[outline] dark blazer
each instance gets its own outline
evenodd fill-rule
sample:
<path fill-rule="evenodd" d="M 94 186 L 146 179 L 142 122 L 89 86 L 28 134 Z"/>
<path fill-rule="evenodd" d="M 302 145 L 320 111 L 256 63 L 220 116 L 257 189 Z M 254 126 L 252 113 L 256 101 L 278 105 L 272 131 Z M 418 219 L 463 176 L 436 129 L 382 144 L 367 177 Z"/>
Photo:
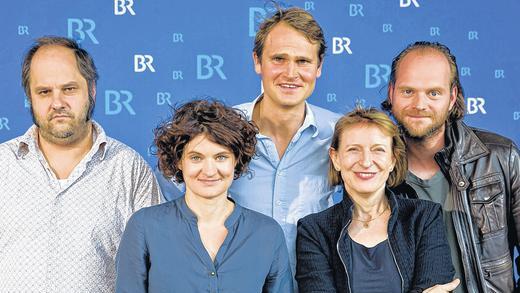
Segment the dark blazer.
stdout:
<path fill-rule="evenodd" d="M 420 292 L 434 285 L 450 282 L 454 275 L 450 251 L 445 233 L 445 229 L 440 205 L 432 202 L 415 199 L 408 199 L 401 196 L 397 196 L 387 188 L 386 193 L 389 199 L 391 214 L 388 225 L 388 239 L 402 280 L 402 292 Z M 352 272 L 350 265 L 351 246 L 340 240 L 346 233 L 351 220 L 353 203 L 345 193 L 343 201 L 324 211 L 304 217 L 298 223 L 297 246 L 297 261 L 296 278 L 299 288 L 299 292 L 350 292 L 347 274 Z"/>

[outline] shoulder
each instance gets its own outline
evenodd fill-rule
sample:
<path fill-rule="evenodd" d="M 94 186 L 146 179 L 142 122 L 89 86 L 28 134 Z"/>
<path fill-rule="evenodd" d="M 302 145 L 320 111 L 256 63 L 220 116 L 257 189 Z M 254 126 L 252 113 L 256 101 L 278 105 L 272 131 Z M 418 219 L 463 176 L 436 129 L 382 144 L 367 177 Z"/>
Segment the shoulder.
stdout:
<path fill-rule="evenodd" d="M 406 198 L 396 198 L 398 204 L 399 210 L 399 217 L 402 221 L 410 223 L 428 222 L 442 215 L 442 208 L 440 204 L 427 200 L 420 199 Z"/>
<path fill-rule="evenodd" d="M 170 201 L 164 203 L 147 207 L 144 207 L 138 210 L 132 215 L 130 220 L 141 225 L 146 225 L 152 222 L 164 222 L 163 220 L 169 216 L 176 208 L 175 201 Z"/>
<path fill-rule="evenodd" d="M 137 151 L 125 144 L 116 139 L 106 136 L 105 155 L 105 159 L 116 161 L 118 161 L 125 165 L 131 165 L 136 168 L 142 168 L 149 169 L 148 165 L 144 159 Z"/>
<path fill-rule="evenodd" d="M 484 145 L 488 146 L 509 148 L 515 145 L 512 140 L 506 137 L 496 133 L 486 130 L 474 127 L 468 126 L 466 124 L 462 124 L 468 132 L 472 132 Z"/>
<path fill-rule="evenodd" d="M 0 154 L 2 155 L 15 154 L 19 146 L 21 141 L 21 137 L 17 137 L 7 141 L 0 144 Z"/>
<path fill-rule="evenodd" d="M 324 136 L 331 137 L 333 133 L 335 125 L 338 119 L 341 118 L 341 115 L 337 113 L 331 111 L 311 104 L 308 104 L 310 108 L 313 113 L 320 136 Z"/>
<path fill-rule="evenodd" d="M 255 229 L 259 229 L 265 231 L 277 233 L 283 233 L 281 227 L 276 220 L 270 217 L 263 214 L 244 207 L 240 206 L 245 224 L 249 227 Z"/>
<path fill-rule="evenodd" d="M 343 201 L 342 201 L 320 212 L 316 213 L 310 214 L 302 218 L 298 222 L 298 226 L 303 229 L 307 229 L 319 231 L 330 231 L 337 226 L 341 226 L 341 221 L 340 216 L 345 214 L 342 205 L 343 205 Z"/>

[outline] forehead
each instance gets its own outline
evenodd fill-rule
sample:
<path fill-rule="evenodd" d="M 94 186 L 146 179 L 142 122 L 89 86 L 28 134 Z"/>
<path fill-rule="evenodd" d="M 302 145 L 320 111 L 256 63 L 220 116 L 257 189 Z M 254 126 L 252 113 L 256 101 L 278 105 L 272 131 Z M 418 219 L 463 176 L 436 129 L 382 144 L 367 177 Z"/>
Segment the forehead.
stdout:
<path fill-rule="evenodd" d="M 351 145 L 355 144 L 366 145 L 373 145 L 378 144 L 387 145 L 391 145 L 392 141 L 392 137 L 388 134 L 379 126 L 373 123 L 365 122 L 361 122 L 349 125 L 342 131 L 340 141 L 341 145 Z"/>
<path fill-rule="evenodd" d="M 294 28 L 284 22 L 280 22 L 274 26 L 268 34 L 264 43 L 264 51 L 275 51 L 294 50 L 301 53 L 305 52 L 308 54 L 317 54 L 319 47 L 318 42 L 311 42 L 303 33 L 298 31 Z"/>
<path fill-rule="evenodd" d="M 447 79 L 450 80 L 451 74 L 451 67 L 445 55 L 433 49 L 418 49 L 410 52 L 404 56 L 398 64 L 396 70 L 396 80 L 397 82 L 401 80 L 411 81 L 420 79 L 431 80 Z"/>
<path fill-rule="evenodd" d="M 63 78 L 76 79 L 84 79 L 81 74 L 77 65 L 76 58 L 72 50 L 61 46 L 51 45 L 47 45 L 38 49 L 31 60 L 31 66 L 30 75 L 31 79 L 39 80 Z"/>
<path fill-rule="evenodd" d="M 199 134 L 190 140 L 184 149 L 184 153 L 195 152 L 207 155 L 216 154 L 224 152 L 231 152 L 231 150 L 225 146 L 219 144 L 212 141 L 208 135 L 204 134 Z"/>

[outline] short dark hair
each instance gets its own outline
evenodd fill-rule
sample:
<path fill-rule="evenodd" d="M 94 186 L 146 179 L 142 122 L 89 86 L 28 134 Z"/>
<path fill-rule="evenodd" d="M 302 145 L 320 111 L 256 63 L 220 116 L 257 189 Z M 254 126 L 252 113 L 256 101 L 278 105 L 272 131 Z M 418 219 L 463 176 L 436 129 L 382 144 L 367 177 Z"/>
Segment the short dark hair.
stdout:
<path fill-rule="evenodd" d="M 419 41 L 409 45 L 394 58 L 392 63 L 388 86 L 388 91 L 390 91 L 390 86 L 395 86 L 396 80 L 396 75 L 401 61 L 405 56 L 411 52 L 419 50 L 430 50 L 441 53 L 445 57 L 449 64 L 451 73 L 450 88 L 456 87 L 458 94 L 455 103 L 450 112 L 449 119 L 452 121 L 459 120 L 463 118 L 465 112 L 464 93 L 463 88 L 460 82 L 459 74 L 455 56 L 450 51 L 449 47 L 437 42 Z M 390 112 L 392 107 L 389 97 L 387 96 L 386 100 L 381 103 L 382 109 Z"/>
<path fill-rule="evenodd" d="M 30 100 L 31 96 L 30 85 L 30 78 L 31 62 L 35 54 L 41 47 L 48 46 L 61 46 L 72 50 L 76 58 L 78 69 L 82 76 L 87 81 L 89 100 L 89 108 L 87 114 L 87 121 L 90 120 L 95 106 L 94 91 L 98 77 L 97 69 L 92 58 L 88 52 L 80 47 L 78 43 L 72 39 L 56 36 L 47 36 L 36 39 L 35 43 L 31 46 L 25 55 L 22 65 L 22 86 L 24 89 L 26 95 Z"/>
<path fill-rule="evenodd" d="M 262 55 L 265 41 L 271 30 L 279 23 L 284 23 L 301 33 L 313 44 L 317 43 L 319 46 L 318 53 L 319 65 L 323 59 L 327 47 L 326 46 L 323 30 L 311 14 L 300 8 L 295 7 L 284 9 L 277 7 L 277 11 L 270 17 L 265 19 L 260 25 L 255 37 L 253 50 L 261 62 Z"/>
<path fill-rule="evenodd" d="M 361 124 L 375 125 L 385 134 L 392 138 L 392 153 L 395 160 L 395 167 L 390 173 L 386 182 L 389 187 L 394 187 L 402 183 L 405 179 L 408 168 L 405 145 L 401 137 L 398 126 L 393 122 L 387 114 L 372 107 L 368 108 L 363 108 L 358 106 L 352 111 L 341 117 L 336 123 L 331 143 L 331 148 L 338 150 L 340 143 L 340 139 L 341 135 L 345 130 L 354 125 Z M 342 184 L 343 182 L 340 172 L 335 169 L 331 159 L 329 162 L 328 179 L 331 186 Z"/>
<path fill-rule="evenodd" d="M 155 135 L 154 142 L 158 159 L 158 167 L 163 173 L 165 177 L 172 178 L 179 183 L 184 182 L 183 175 L 178 166 L 183 154 L 185 146 L 198 135 L 203 134 L 211 141 L 230 149 L 236 158 L 236 164 L 234 174 L 234 179 L 239 178 L 247 169 L 248 164 L 255 153 L 257 128 L 253 123 L 248 121 L 243 113 L 236 109 L 226 106 L 220 102 L 209 100 L 194 100 L 174 109 L 172 118 L 160 124 L 154 131 Z"/>

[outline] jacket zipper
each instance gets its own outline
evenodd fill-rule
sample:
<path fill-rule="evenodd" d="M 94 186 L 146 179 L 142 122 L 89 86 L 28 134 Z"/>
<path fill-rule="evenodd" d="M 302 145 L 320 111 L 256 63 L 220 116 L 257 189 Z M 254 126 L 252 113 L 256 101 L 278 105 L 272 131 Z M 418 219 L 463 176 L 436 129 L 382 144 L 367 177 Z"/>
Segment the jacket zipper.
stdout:
<path fill-rule="evenodd" d="M 390 250 L 392 254 L 393 259 L 396 266 L 401 279 L 401 292 L 404 293 L 404 280 L 400 269 L 396 260 L 396 259 L 391 243 L 390 239 L 388 239 L 388 242 Z"/>
<path fill-rule="evenodd" d="M 350 286 L 350 282 L 349 275 L 346 265 L 341 255 L 339 248 L 339 244 L 343 237 L 345 229 L 350 225 L 351 221 L 350 219 L 341 231 L 340 236 L 337 242 L 337 244 L 336 246 L 339 257 L 344 267 L 346 273 L 347 279 L 347 286 L 349 290 L 349 292 L 352 292 L 352 290 Z"/>

